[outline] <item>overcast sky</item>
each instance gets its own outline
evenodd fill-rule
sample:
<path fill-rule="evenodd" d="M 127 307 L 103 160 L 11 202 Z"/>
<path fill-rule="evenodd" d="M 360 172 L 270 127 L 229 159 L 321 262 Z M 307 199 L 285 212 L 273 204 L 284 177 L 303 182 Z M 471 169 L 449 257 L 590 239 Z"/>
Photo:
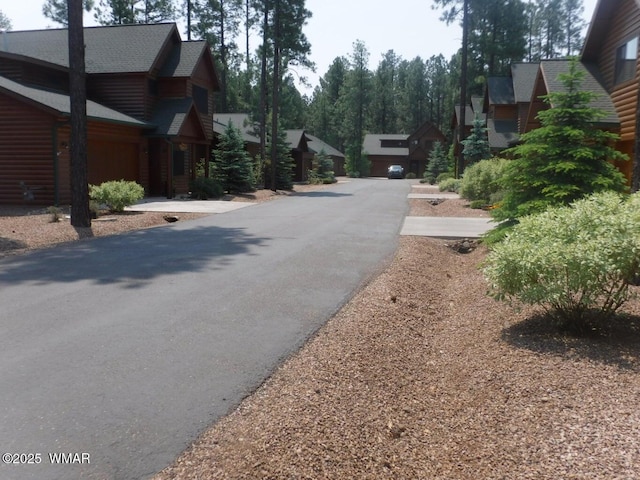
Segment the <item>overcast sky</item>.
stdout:
<path fill-rule="evenodd" d="M 394 0 L 390 1 L 376 0 L 306 0 L 306 6 L 313 14 L 304 30 L 312 46 L 310 58 L 317 66 L 316 74 L 306 71 L 295 71 L 299 75 L 308 77 L 312 85 L 316 85 L 319 76 L 323 76 L 334 59 L 339 56 L 348 56 L 352 53 L 354 41 L 359 40 L 364 42 L 370 54 L 370 68 L 374 70 L 385 52 L 392 50 L 403 59 L 410 60 L 418 56 L 425 59 L 442 53 L 448 61 L 461 44 L 461 31 L 459 25 L 447 26 L 439 20 L 440 11 L 431 10 L 432 0 Z M 0 9 L 12 22 L 13 30 L 27 30 L 60 27 L 41 15 L 43 0 L 0 0 Z M 590 22 L 597 0 L 583 0 L 585 20 Z M 94 25 L 93 17 L 85 17 L 85 25 Z"/>

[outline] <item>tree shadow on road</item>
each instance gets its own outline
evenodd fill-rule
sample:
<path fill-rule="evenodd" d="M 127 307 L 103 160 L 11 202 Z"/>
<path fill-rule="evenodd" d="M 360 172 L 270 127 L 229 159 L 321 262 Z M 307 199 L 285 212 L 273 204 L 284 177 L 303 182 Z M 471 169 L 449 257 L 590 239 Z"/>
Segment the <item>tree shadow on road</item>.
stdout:
<path fill-rule="evenodd" d="M 225 268 L 234 256 L 250 254 L 253 248 L 264 245 L 269 239 L 249 235 L 241 228 L 224 228 L 216 226 L 201 226 L 185 229 L 168 226 L 136 231 L 118 235 L 90 239 L 26 253 L 20 256 L 1 259 L 0 284 L 14 285 L 18 283 L 42 284 L 56 282 L 71 282 L 90 280 L 100 284 L 126 283 L 127 288 L 144 285 L 154 278 L 187 272 L 197 273 Z"/>
<path fill-rule="evenodd" d="M 503 330 L 501 338 L 511 345 L 538 353 L 555 355 L 568 359 L 576 358 L 585 359 L 608 365 L 612 365 L 624 370 L 640 371 L 640 317 L 633 315 L 619 314 L 606 321 L 595 321 L 577 335 L 575 331 L 568 331 L 561 328 L 546 315 L 540 314 L 528 318 Z"/>

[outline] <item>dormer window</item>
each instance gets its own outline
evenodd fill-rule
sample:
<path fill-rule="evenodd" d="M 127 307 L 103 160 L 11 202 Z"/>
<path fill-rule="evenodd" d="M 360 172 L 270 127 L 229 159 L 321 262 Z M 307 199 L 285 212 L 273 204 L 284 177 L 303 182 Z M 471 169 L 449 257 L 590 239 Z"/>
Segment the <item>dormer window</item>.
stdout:
<path fill-rule="evenodd" d="M 617 84 L 632 80 L 635 78 L 635 74 L 638 54 L 638 37 L 634 37 L 619 47 L 616 52 L 615 84 Z"/>

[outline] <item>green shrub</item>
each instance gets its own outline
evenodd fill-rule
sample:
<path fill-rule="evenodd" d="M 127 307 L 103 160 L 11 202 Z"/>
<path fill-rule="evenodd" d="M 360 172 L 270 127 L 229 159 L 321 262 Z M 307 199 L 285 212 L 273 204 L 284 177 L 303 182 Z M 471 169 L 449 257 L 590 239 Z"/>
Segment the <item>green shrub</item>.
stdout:
<path fill-rule="evenodd" d="M 448 178 L 438 183 L 440 191 L 458 192 L 460 187 L 461 181 L 460 179 Z"/>
<path fill-rule="evenodd" d="M 427 175 L 425 175 L 420 181 L 420 183 L 427 183 L 431 185 L 432 185 L 436 182 L 435 177 Z"/>
<path fill-rule="evenodd" d="M 222 184 L 215 179 L 203 177 L 197 177 L 190 182 L 190 197 L 200 200 L 206 200 L 212 198 L 218 198 L 222 196 L 224 192 Z"/>
<path fill-rule="evenodd" d="M 438 183 L 438 184 L 447 179 L 450 179 L 455 177 L 453 173 L 449 172 L 444 172 L 436 176 L 435 182 Z"/>
<path fill-rule="evenodd" d="M 494 245 L 486 260 L 484 273 L 489 282 L 492 297 L 502 300 L 542 306 L 550 316 L 566 325 L 580 329 L 592 318 L 609 319 L 631 296 L 629 286 L 636 276 L 640 265 L 640 193 L 626 198 L 612 192 L 596 194 L 563 207 L 553 207 L 540 214 L 524 217 L 514 226 L 501 243 Z"/>
<path fill-rule="evenodd" d="M 507 160 L 495 158 L 478 161 L 465 169 L 460 188 L 460 196 L 470 201 L 481 201 L 487 204 L 491 204 L 501 197 L 501 187 L 500 182 L 503 176 L 504 169 L 507 164 Z"/>
<path fill-rule="evenodd" d="M 89 191 L 90 199 L 102 204 L 107 205 L 112 212 L 122 212 L 125 207 L 132 205 L 144 197 L 144 187 L 133 181 L 118 180 L 120 181 L 111 181 L 105 182 L 98 186 L 93 185 L 89 185 Z"/>
<path fill-rule="evenodd" d="M 411 172 L 410 172 L 405 175 L 405 179 L 416 179 L 417 177 L 415 173 Z"/>

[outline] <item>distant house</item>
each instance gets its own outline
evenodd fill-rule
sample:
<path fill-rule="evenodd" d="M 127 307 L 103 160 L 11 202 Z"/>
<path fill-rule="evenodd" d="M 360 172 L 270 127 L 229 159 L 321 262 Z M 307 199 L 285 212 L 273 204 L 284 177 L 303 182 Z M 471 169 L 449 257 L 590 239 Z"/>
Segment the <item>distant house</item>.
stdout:
<path fill-rule="evenodd" d="M 315 155 L 323 149 L 334 161 L 334 172 L 338 175 L 344 175 L 344 155 L 317 137 L 311 135 L 302 129 L 285 130 L 286 141 L 291 150 L 291 155 L 295 162 L 294 173 L 294 181 L 301 182 L 308 180 L 308 171 L 313 168 L 312 162 Z M 214 118 L 214 130 L 216 139 L 223 133 L 229 123 L 240 129 L 242 133 L 246 148 L 252 156 L 256 157 L 259 153 L 260 142 L 258 125 L 251 121 L 249 115 L 244 113 L 215 113 Z"/>
<path fill-rule="evenodd" d="M 88 115 L 88 172 L 90 184 L 119 179 L 133 180 L 143 185 L 147 194 L 171 196 L 188 192 L 189 180 L 194 177 L 197 161 L 209 159 L 212 139 L 213 94 L 219 88 L 210 46 L 205 42 L 182 42 L 175 23 L 84 28 Z M 0 203 L 19 203 L 24 199 L 21 181 L 35 192 L 35 201 L 40 204 L 70 203 L 69 154 L 69 98 L 68 33 L 66 29 L 49 30 L 5 32 L 0 43 L 0 170 Z"/>
<path fill-rule="evenodd" d="M 337 176 L 342 176 L 346 175 L 345 166 L 345 158 L 344 154 L 314 135 L 306 134 L 308 141 L 308 145 L 310 152 L 316 155 L 322 151 L 333 160 L 334 170 L 334 174 Z"/>
<path fill-rule="evenodd" d="M 363 143 L 363 151 L 367 156 L 371 164 L 370 175 L 376 177 L 387 176 L 387 168 L 391 165 L 401 165 L 407 173 L 412 173 L 419 177 L 423 175 L 428 161 L 428 157 L 434 143 L 438 141 L 444 143 L 446 139 L 444 135 L 433 123 L 427 121 L 411 135 L 401 134 L 366 134 Z"/>
<path fill-rule="evenodd" d="M 214 148 L 217 148 L 218 140 L 220 136 L 224 134 L 229 124 L 240 130 L 245 144 L 245 148 L 253 159 L 259 156 L 260 150 L 260 142 L 258 126 L 251 122 L 248 114 L 242 113 L 216 113 L 213 117 L 214 141 Z"/>
<path fill-rule="evenodd" d="M 308 142 L 309 140 L 304 130 L 300 129 L 296 130 L 286 130 L 286 140 L 291 149 L 291 154 L 295 164 L 294 171 L 294 182 L 303 182 L 308 180 L 308 171 L 312 169 L 312 162 L 314 153 L 310 151 Z"/>

